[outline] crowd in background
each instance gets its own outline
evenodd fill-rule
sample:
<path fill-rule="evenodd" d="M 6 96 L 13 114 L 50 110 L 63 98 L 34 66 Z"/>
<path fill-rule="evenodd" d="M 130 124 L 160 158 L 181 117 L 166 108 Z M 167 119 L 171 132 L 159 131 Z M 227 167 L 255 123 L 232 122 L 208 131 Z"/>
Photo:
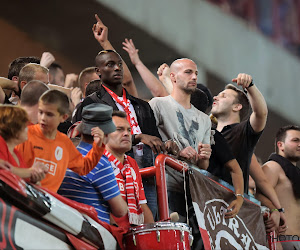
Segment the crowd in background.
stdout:
<path fill-rule="evenodd" d="M 300 0 L 224 0 L 207 0 L 219 6 L 225 11 L 246 20 L 252 28 L 256 29 L 272 39 L 276 43 L 281 45 L 287 49 L 293 54 L 300 56 Z"/>

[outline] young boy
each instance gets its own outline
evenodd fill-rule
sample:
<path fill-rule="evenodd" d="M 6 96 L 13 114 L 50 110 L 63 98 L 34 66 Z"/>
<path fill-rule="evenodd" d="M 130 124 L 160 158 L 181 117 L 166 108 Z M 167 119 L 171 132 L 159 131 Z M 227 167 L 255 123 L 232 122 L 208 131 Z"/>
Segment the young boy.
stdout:
<path fill-rule="evenodd" d="M 69 138 L 57 130 L 58 125 L 67 119 L 69 110 L 69 100 L 66 94 L 57 90 L 49 90 L 42 95 L 39 101 L 38 124 L 34 125 L 28 127 L 28 140 L 17 147 L 27 166 L 31 166 L 36 162 L 40 162 L 47 166 L 49 170 L 45 178 L 41 182 L 42 187 L 48 188 L 50 190 L 56 192 L 60 186 L 65 175 L 67 167 L 71 169 L 75 172 L 81 175 L 87 174 L 96 166 L 102 155 L 104 150 L 104 145 L 102 144 L 104 136 L 103 131 L 98 127 L 91 128 L 91 134 L 94 138 L 93 146 L 89 153 L 84 158 L 82 155 L 75 147 Z"/>

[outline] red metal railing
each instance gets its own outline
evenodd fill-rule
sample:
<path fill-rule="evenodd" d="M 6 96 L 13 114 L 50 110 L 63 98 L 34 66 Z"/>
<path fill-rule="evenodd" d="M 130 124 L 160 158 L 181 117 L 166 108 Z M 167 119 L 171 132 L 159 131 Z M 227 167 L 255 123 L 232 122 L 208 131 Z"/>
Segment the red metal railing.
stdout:
<path fill-rule="evenodd" d="M 167 155 L 161 154 L 156 157 L 155 164 L 156 165 L 151 167 L 140 169 L 141 176 L 143 177 L 150 177 L 155 176 L 156 178 L 156 183 L 157 195 L 159 214 L 160 220 L 167 220 L 169 217 L 168 199 L 167 194 L 166 177 L 165 170 L 165 166 L 167 165 L 180 172 L 185 171 L 187 171 L 188 167 L 187 163 L 182 162 Z"/>
<path fill-rule="evenodd" d="M 144 178 L 155 176 L 156 180 L 157 198 L 159 213 L 160 220 L 168 220 L 169 218 L 168 200 L 167 191 L 166 178 L 165 169 L 166 165 L 167 165 L 176 170 L 180 172 L 188 170 L 188 166 L 186 163 L 173 158 L 170 156 L 161 154 L 156 157 L 155 166 L 140 169 L 141 176 Z M 271 238 L 275 238 L 275 232 L 270 232 L 272 233 L 268 233 L 268 241 L 269 249 L 276 250 L 276 242 Z M 265 210 L 262 211 L 264 218 L 268 218 L 270 215 L 269 211 Z"/>

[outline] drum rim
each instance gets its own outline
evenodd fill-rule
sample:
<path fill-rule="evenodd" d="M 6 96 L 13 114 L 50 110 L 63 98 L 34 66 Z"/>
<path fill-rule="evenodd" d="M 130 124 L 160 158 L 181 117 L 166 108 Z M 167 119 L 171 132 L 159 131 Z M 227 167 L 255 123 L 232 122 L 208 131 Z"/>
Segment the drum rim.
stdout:
<path fill-rule="evenodd" d="M 128 232 L 124 235 L 127 236 L 143 232 L 157 231 L 168 230 L 174 230 L 185 231 L 189 233 L 190 234 L 192 234 L 192 229 L 188 225 L 184 223 L 166 222 L 156 222 L 158 223 L 141 224 L 141 225 L 129 228 L 129 232 Z"/>

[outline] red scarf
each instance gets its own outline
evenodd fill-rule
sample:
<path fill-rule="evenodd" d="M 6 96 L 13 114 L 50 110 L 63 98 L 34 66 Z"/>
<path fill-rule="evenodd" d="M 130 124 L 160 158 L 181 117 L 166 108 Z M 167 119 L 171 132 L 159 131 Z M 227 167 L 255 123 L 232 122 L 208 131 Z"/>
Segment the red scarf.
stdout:
<path fill-rule="evenodd" d="M 134 179 L 132 175 L 131 169 L 132 169 L 126 155 L 124 157 L 124 162 L 123 164 L 113 155 L 106 150 L 105 149 L 104 154 L 107 158 L 108 156 L 108 160 L 119 169 L 122 176 L 125 181 L 125 187 L 126 201 L 128 205 L 128 210 L 129 222 L 130 224 L 139 225 L 144 223 L 144 217 L 142 209 L 139 203 L 139 187 L 138 183 Z"/>
<path fill-rule="evenodd" d="M 141 134 L 141 131 L 139 126 L 135 118 L 131 112 L 129 108 L 130 106 L 130 102 L 127 98 L 125 89 L 123 87 L 123 100 L 121 101 L 115 93 L 108 88 L 106 86 L 102 85 L 109 94 L 110 94 L 114 101 L 121 105 L 124 109 L 127 115 L 127 119 L 131 127 L 131 134 Z"/>

